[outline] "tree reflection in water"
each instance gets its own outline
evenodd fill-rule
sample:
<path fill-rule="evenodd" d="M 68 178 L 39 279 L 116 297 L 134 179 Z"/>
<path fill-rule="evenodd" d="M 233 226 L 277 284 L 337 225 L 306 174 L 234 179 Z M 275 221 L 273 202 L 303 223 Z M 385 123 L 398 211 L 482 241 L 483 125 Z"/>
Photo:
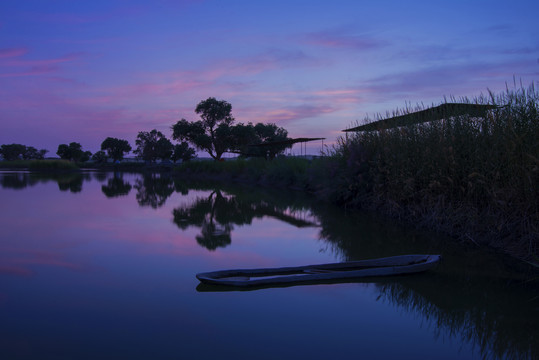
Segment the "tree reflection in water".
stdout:
<path fill-rule="evenodd" d="M 73 193 L 77 193 L 82 191 L 83 181 L 84 181 L 84 177 L 83 175 L 78 173 L 74 173 L 68 178 L 66 178 L 58 179 L 58 186 L 61 191 L 69 191 Z"/>
<path fill-rule="evenodd" d="M 195 226 L 201 228 L 201 234 L 195 237 L 198 243 L 209 250 L 214 250 L 220 247 L 225 247 L 231 243 L 231 233 L 234 224 L 238 225 L 250 223 L 253 217 L 247 216 L 248 211 L 242 211 L 241 206 L 234 197 L 225 197 L 220 190 L 215 190 L 206 198 L 197 198 L 195 203 L 173 209 L 173 220 L 176 225 L 183 230 L 187 229 L 190 226 Z"/>
<path fill-rule="evenodd" d="M 149 206 L 155 209 L 164 205 L 168 197 L 172 195 L 175 189 L 173 180 L 168 174 L 151 173 L 149 174 L 143 174 L 142 179 L 136 178 L 134 187 L 137 191 L 136 197 L 137 201 L 140 206 Z"/>
<path fill-rule="evenodd" d="M 242 225 L 251 224 L 254 218 L 271 217 L 279 219 L 297 227 L 314 226 L 314 223 L 297 217 L 290 213 L 291 208 L 287 205 L 270 203 L 257 196 L 248 196 L 244 193 L 224 194 L 222 190 L 216 189 L 206 198 L 199 197 L 191 204 L 178 207 L 173 210 L 173 220 L 176 225 L 183 230 L 193 226 L 201 228 L 201 235 L 195 237 L 198 243 L 209 250 L 214 250 L 220 247 L 225 247 L 231 243 L 231 233 L 235 225 Z"/>
<path fill-rule="evenodd" d="M 11 173 L 9 174 L 1 174 L 0 179 L 0 184 L 2 188 L 12 189 L 16 190 L 20 190 L 26 188 L 27 186 L 35 184 L 35 182 L 31 183 L 31 177 L 29 173 Z"/>
<path fill-rule="evenodd" d="M 113 178 L 108 179 L 107 185 L 102 185 L 102 191 L 106 197 L 111 198 L 128 195 L 132 187 L 131 183 L 124 181 L 122 173 L 115 172 Z"/>
<path fill-rule="evenodd" d="M 0 184 L 2 188 L 23 189 L 29 186 L 33 186 L 39 183 L 45 183 L 51 181 L 55 181 L 58 185 L 59 191 L 69 191 L 73 193 L 77 193 L 82 191 L 83 182 L 91 180 L 90 175 L 77 172 L 63 173 L 28 173 L 16 172 L 14 173 L 0 174 Z"/>
<path fill-rule="evenodd" d="M 103 182 L 108 179 L 107 178 L 109 173 L 108 172 L 104 172 L 98 171 L 93 173 L 93 178 L 97 181 L 99 182 Z M 122 177 L 124 173 L 116 172 L 115 171 L 114 176 L 116 176 L 116 174 L 120 174 Z"/>

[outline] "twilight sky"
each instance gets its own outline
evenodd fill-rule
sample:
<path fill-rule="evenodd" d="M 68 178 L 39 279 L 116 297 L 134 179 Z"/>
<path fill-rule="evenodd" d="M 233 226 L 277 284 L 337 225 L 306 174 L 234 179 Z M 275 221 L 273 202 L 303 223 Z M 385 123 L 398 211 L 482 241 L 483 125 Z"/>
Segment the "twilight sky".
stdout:
<path fill-rule="evenodd" d="M 343 129 L 371 115 L 417 103 L 440 104 L 445 96 L 477 96 L 490 90 L 500 93 L 515 78 L 526 86 L 539 80 L 539 2 L 535 0 L 446 1 L 334 0 L 330 1 L 186 0 L 103 0 L 83 1 L 61 0 L 0 0 L 0 144 L 19 143 L 49 150 L 53 157 L 60 143 L 80 142 L 85 150 L 96 151 L 107 136 L 127 139 L 133 147 L 138 132 L 158 129 L 170 138 L 172 125 L 181 118 L 197 120 L 194 109 L 199 102 L 211 96 L 231 102 L 236 122 L 272 122 L 287 129 L 290 137 L 327 137 L 326 144 L 334 142 Z M 309 145 L 309 153 L 319 153 L 321 142 Z"/>

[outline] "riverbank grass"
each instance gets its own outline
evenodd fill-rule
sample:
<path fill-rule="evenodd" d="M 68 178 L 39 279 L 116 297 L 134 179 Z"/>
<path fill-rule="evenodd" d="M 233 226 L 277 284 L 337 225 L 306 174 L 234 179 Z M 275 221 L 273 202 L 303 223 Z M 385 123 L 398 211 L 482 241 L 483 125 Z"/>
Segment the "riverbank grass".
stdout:
<path fill-rule="evenodd" d="M 509 90 L 499 95 L 490 94 L 473 100 L 463 99 L 463 102 L 495 105 L 500 107 L 487 113 L 486 117 L 457 116 L 442 120 L 386 130 L 356 133 L 341 141 L 333 150 L 333 157 L 346 166 L 341 170 L 346 188 L 341 190 L 338 201 L 360 207 L 377 208 L 390 215 L 412 221 L 417 224 L 444 231 L 462 239 L 499 248 L 519 257 L 537 261 L 539 236 L 539 93 L 533 85 L 526 89 Z"/>
<path fill-rule="evenodd" d="M 14 169 L 19 170 L 23 169 L 31 171 L 78 171 L 79 167 L 77 164 L 67 160 L 53 159 L 46 159 L 42 160 L 25 160 L 3 161 L 0 162 L 0 169 Z"/>

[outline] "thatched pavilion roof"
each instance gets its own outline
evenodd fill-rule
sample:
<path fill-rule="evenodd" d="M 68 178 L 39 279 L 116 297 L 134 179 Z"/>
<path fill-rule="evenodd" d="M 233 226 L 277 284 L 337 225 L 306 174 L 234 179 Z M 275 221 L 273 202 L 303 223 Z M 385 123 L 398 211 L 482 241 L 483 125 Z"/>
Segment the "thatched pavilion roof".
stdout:
<path fill-rule="evenodd" d="M 296 138 L 292 139 L 288 139 L 283 141 L 268 142 L 257 144 L 253 144 L 248 146 L 259 147 L 277 146 L 286 145 L 294 145 L 292 144 L 319 140 L 323 140 L 326 138 Z"/>
<path fill-rule="evenodd" d="M 489 105 L 458 103 L 446 103 L 438 106 L 423 110 L 376 121 L 363 125 L 348 129 L 342 130 L 343 132 L 372 131 L 387 129 L 432 121 L 436 120 L 445 119 L 456 116 L 467 115 L 474 117 L 484 117 L 488 110 L 499 108 L 497 105 Z"/>

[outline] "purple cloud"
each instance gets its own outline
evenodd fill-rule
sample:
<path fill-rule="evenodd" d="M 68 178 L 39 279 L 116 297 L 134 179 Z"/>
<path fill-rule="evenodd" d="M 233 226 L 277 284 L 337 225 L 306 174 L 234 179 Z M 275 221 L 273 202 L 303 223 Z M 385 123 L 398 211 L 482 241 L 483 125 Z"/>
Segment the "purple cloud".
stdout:
<path fill-rule="evenodd" d="M 336 111 L 335 108 L 328 105 L 321 105 L 301 104 L 303 105 L 289 106 L 271 109 L 263 113 L 260 113 L 255 116 L 257 122 L 264 122 L 277 123 L 283 125 L 294 121 L 311 118 Z"/>
<path fill-rule="evenodd" d="M 0 49 L 0 59 L 5 58 L 18 57 L 23 55 L 27 53 L 29 51 L 25 48 L 8 48 L 6 49 Z"/>
<path fill-rule="evenodd" d="M 524 47 L 502 50 L 502 54 L 519 55 L 523 55 L 538 54 L 539 52 L 539 44 L 538 46 L 530 47 Z"/>
<path fill-rule="evenodd" d="M 290 50 L 273 48 L 253 55 L 241 57 L 220 59 L 209 64 L 202 70 L 200 75 L 208 79 L 215 80 L 224 77 L 252 75 L 260 74 L 268 71 L 281 70 L 295 68 L 315 67 L 327 64 L 327 62 L 315 57 L 311 56 L 300 50 Z"/>
<path fill-rule="evenodd" d="M 443 101 L 443 96 L 477 96 L 489 89 L 493 91 L 502 91 L 506 81 L 514 76 L 521 77 L 526 81 L 536 77 L 539 73 L 537 66 L 533 60 L 527 61 L 518 60 L 493 63 L 482 62 L 432 66 L 420 70 L 402 71 L 398 73 L 388 74 L 371 79 L 361 84 L 361 87 L 369 92 L 369 100 L 377 99 L 381 101 L 393 98 L 403 101 L 408 100 L 412 97 L 420 101 L 432 101 L 436 103 Z M 518 74 L 514 71 L 518 69 Z"/>
<path fill-rule="evenodd" d="M 15 59 L 2 62 L 0 65 L 9 66 L 43 66 L 60 63 L 72 61 L 79 58 L 84 54 L 81 52 L 74 53 L 70 53 L 60 57 L 56 58 L 49 59 L 31 60 Z"/>
<path fill-rule="evenodd" d="M 353 35 L 344 31 L 336 30 L 324 31 L 312 33 L 307 35 L 303 38 L 303 42 L 311 45 L 315 45 L 324 47 L 349 49 L 358 50 L 370 50 L 384 46 L 385 42 L 363 35 Z"/>
<path fill-rule="evenodd" d="M 58 64 L 72 61 L 80 58 L 83 54 L 82 52 L 70 53 L 57 58 L 29 60 L 20 57 L 28 52 L 23 48 L 16 48 L 14 49 L 8 49 L 4 51 L 0 51 L 0 69 L 9 68 L 0 73 L 0 77 L 14 77 L 38 75 L 55 72 L 59 69 Z M 19 71 L 13 71 L 12 68 L 19 68 Z M 3 53 L 6 56 L 2 56 Z"/>
<path fill-rule="evenodd" d="M 103 19 L 103 16 L 89 15 L 76 14 L 70 13 L 54 13 L 50 14 L 39 14 L 35 16 L 41 21 L 46 22 L 77 25 L 82 24 L 93 22 Z"/>

